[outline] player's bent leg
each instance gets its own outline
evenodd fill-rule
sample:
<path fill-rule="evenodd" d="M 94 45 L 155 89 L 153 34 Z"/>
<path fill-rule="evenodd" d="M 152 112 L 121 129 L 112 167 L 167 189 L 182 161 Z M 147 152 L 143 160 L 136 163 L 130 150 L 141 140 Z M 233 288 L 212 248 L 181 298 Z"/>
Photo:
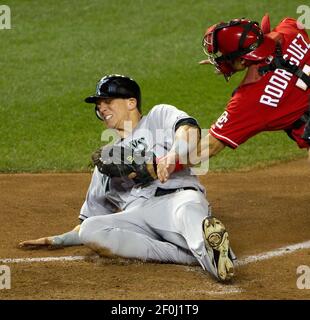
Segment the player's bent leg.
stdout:
<path fill-rule="evenodd" d="M 220 280 L 224 281 L 232 278 L 234 274 L 234 267 L 233 262 L 236 258 L 231 250 L 229 242 L 228 233 L 223 224 L 217 219 L 210 216 L 210 212 L 208 212 L 208 204 L 203 199 L 195 198 L 193 194 L 190 199 L 194 199 L 197 201 L 189 201 L 185 203 L 175 212 L 176 218 L 176 228 L 184 237 L 190 249 L 203 268 Z"/>
<path fill-rule="evenodd" d="M 103 217 L 93 217 L 86 220 L 82 223 L 79 236 L 82 242 L 99 253 L 116 255 L 122 257 L 140 259 L 146 261 L 156 261 L 177 263 L 186 264 L 192 264 L 196 262 L 196 260 L 190 252 L 178 247 L 171 243 L 160 241 L 144 234 L 117 227 L 117 220 L 114 221 L 116 225 L 113 224 L 113 217 L 101 216 Z"/>

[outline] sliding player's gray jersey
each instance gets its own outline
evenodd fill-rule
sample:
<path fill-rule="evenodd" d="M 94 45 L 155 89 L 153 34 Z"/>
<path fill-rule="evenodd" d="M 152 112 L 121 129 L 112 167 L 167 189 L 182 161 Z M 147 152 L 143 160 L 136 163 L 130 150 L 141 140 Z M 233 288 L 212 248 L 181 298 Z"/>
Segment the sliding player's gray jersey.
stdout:
<path fill-rule="evenodd" d="M 111 213 L 126 209 L 130 205 L 134 205 L 135 201 L 139 199 L 147 199 L 159 193 L 161 188 L 163 189 L 192 188 L 205 193 L 204 187 L 199 182 L 196 176 L 191 174 L 191 169 L 187 168 L 172 174 L 170 179 L 166 183 L 162 184 L 159 180 L 156 180 L 146 187 L 136 187 L 134 183 L 131 179 L 121 178 L 110 178 L 102 174 L 95 168 L 87 196 L 80 213 L 80 219 L 83 220 L 88 217 L 105 213 Z M 151 151 L 155 154 L 157 158 L 163 157 L 171 149 L 174 139 L 176 126 L 186 119 L 193 119 L 186 113 L 170 105 L 164 104 L 154 106 L 148 114 L 142 118 L 137 126 L 133 131 L 131 135 L 124 139 L 119 140 L 115 144 L 129 147 L 135 150 L 142 150 Z"/>

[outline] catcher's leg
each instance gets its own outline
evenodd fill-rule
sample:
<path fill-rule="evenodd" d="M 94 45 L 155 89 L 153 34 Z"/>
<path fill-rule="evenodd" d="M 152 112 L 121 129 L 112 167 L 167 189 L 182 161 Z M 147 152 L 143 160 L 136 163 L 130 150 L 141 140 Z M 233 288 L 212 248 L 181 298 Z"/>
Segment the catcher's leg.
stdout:
<path fill-rule="evenodd" d="M 185 250 L 171 243 L 157 240 L 155 235 L 150 232 L 148 233 L 144 225 L 138 225 L 139 221 L 131 222 L 132 217 L 128 217 L 126 213 L 122 213 L 106 216 L 90 217 L 82 223 L 80 231 L 80 237 L 83 243 L 99 253 L 110 254 L 128 258 L 134 258 L 144 260 L 149 260 L 187 264 L 192 264 L 197 261 L 188 250 Z"/>

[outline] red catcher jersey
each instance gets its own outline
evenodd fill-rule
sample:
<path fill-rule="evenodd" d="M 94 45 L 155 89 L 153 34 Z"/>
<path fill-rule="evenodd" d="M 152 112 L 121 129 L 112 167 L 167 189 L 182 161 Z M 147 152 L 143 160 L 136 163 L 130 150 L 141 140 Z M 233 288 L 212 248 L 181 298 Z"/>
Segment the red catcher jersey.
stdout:
<path fill-rule="evenodd" d="M 307 89 L 305 83 L 300 80 L 294 75 L 284 70 L 278 69 L 273 72 L 269 72 L 254 82 L 240 85 L 228 104 L 226 110 L 210 128 L 210 134 L 232 148 L 236 148 L 251 137 L 263 131 L 288 130 L 292 128 L 292 124 L 297 120 L 308 110 L 309 104 L 309 89 Z M 273 31 L 282 34 L 282 51 L 284 58 L 299 66 L 305 73 L 310 74 L 310 43 L 309 38 L 305 30 L 299 25 L 295 19 L 285 18 Z M 246 83 L 247 78 L 254 68 L 257 76 L 258 65 L 252 65 L 249 69 L 244 81 L 241 83 Z M 299 141 L 294 137 L 300 147 L 310 147 L 301 137 Z"/>

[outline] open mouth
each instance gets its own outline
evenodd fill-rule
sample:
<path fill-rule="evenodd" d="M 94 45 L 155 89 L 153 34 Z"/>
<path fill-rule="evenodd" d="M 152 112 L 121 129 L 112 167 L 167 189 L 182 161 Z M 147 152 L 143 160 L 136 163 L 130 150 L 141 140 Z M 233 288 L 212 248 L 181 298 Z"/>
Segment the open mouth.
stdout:
<path fill-rule="evenodd" d="M 110 120 L 113 116 L 114 115 L 106 115 L 108 116 L 104 116 L 105 121 L 106 120 Z"/>

